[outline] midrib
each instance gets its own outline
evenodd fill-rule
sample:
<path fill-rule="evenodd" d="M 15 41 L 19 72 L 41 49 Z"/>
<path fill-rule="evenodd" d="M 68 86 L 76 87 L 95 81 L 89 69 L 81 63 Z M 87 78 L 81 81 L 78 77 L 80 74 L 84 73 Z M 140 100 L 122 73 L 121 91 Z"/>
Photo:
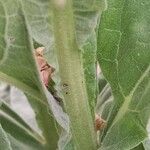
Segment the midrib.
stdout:
<path fill-rule="evenodd" d="M 137 89 L 140 84 L 144 79 L 146 77 L 150 70 L 150 64 L 145 71 L 139 79 L 129 94 L 130 95 L 127 95 L 124 99 L 124 101 L 117 114 L 116 117 L 115 117 L 113 122 L 112 123 L 111 127 L 110 128 L 118 121 L 124 116 L 127 111 L 129 107 L 129 105 L 132 99 L 134 93 Z"/>

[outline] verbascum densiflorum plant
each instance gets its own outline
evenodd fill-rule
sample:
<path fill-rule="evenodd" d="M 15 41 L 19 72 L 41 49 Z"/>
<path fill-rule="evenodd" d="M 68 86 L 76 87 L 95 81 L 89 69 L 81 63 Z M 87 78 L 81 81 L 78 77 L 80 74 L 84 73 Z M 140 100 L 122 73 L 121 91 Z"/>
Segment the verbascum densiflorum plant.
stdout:
<path fill-rule="evenodd" d="M 23 91 L 36 115 L 36 121 L 42 133 L 37 132 L 4 101 L 0 100 L 0 150 L 102 150 L 150 150 L 150 145 L 146 128 L 150 117 L 150 15 L 150 0 L 54 0 L 0 0 L 0 80 L 16 87 Z"/>

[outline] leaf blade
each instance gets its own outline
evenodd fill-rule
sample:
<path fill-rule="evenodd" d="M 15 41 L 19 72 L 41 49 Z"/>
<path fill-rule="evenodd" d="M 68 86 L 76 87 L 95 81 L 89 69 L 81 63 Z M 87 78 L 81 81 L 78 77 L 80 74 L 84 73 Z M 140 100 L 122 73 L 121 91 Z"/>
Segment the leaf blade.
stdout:
<path fill-rule="evenodd" d="M 0 148 L 2 148 L 4 150 L 12 150 L 10 143 L 10 141 L 8 139 L 6 134 L 1 125 L 0 126 Z"/>
<path fill-rule="evenodd" d="M 28 24 L 23 10 L 21 1 L 16 0 L 14 1 L 7 1 L 1 0 L 0 2 L 0 6 L 4 10 L 3 14 L 0 14 L 4 17 L 0 17 L 0 21 L 1 25 L 4 21 L 4 26 L 3 26 L 5 30 L 2 30 L 2 32 L 0 38 L 4 42 L 1 48 L 0 49 L 1 55 L 2 57 L 4 53 L 5 58 L 3 56 L 0 64 L 0 77 L 3 81 L 3 79 L 9 83 L 13 83 L 13 84 L 21 89 L 25 92 L 34 97 L 39 101 L 45 103 L 43 104 L 47 104 L 47 98 L 45 94 L 44 87 L 40 78 L 35 60 L 33 52 L 33 45 L 32 40 L 30 36 L 30 32 L 28 28 Z M 47 122 L 47 119 L 43 119 L 44 118 L 50 118 L 51 122 L 55 122 L 54 119 L 49 113 L 47 106 L 45 106 L 44 109 L 45 113 L 42 114 L 44 115 L 41 121 L 44 127 L 45 127 L 45 125 L 49 126 Z M 43 127 L 44 132 L 43 133 L 46 138 L 47 138 L 47 142 L 52 142 L 50 139 L 51 139 L 51 130 L 44 128 Z M 47 143 L 49 147 L 52 147 L 52 149 L 57 147 L 57 140 L 54 140 L 53 143 L 49 144 L 50 143 Z M 55 130 L 52 131 L 56 133 L 54 136 L 58 134 L 57 133 L 56 128 L 54 127 Z M 2 19 L 5 18 L 5 20 Z"/>
<path fill-rule="evenodd" d="M 147 42 L 150 36 L 148 32 L 149 31 L 148 22 L 149 22 L 148 9 L 150 5 L 149 1 L 145 0 L 131 1 L 120 1 L 114 0 L 108 3 L 108 10 L 103 14 L 102 19 L 99 30 L 98 57 L 99 62 L 104 75 L 110 84 L 111 86 L 114 98 L 114 106 L 112 110 L 111 115 L 109 118 L 108 125 L 103 135 L 102 141 L 103 145 L 100 147 L 103 149 L 115 149 L 119 148 L 124 149 L 132 148 L 142 141 L 147 137 L 146 129 L 146 125 L 150 114 L 147 108 L 149 106 L 150 102 L 147 98 L 150 94 L 149 90 L 150 64 L 149 65 L 150 54 L 148 50 L 150 46 Z M 137 133 L 135 130 L 131 131 L 126 127 L 126 132 L 121 131 L 121 126 L 123 130 L 124 124 L 123 126 L 122 122 L 128 126 L 130 126 L 130 121 L 128 117 L 133 120 L 133 125 L 137 130 Z M 128 145 L 124 145 L 126 141 L 120 141 L 125 138 L 127 133 L 130 134 L 130 131 L 136 138 L 136 140 L 129 137 L 127 137 Z M 115 134 L 121 137 L 120 139 L 112 141 L 110 136 Z M 144 117 L 144 113 L 147 115 Z M 138 12 L 142 11 L 142 13 Z M 138 123 L 134 123 L 134 121 Z M 140 105 L 140 107 L 137 106 Z"/>

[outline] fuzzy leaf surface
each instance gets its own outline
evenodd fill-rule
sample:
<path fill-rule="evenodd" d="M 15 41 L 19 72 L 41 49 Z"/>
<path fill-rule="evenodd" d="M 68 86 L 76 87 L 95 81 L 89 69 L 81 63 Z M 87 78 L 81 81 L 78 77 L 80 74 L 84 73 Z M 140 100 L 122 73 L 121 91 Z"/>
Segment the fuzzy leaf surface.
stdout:
<path fill-rule="evenodd" d="M 12 150 L 9 139 L 8 139 L 7 135 L 3 129 L 1 125 L 0 126 L 0 148 L 4 150 Z"/>
<path fill-rule="evenodd" d="M 118 150 L 116 149 L 122 150 L 131 149 L 142 142 L 147 136 L 146 126 L 148 122 L 150 115 L 150 98 L 149 100 L 150 94 L 150 46 L 149 42 L 150 34 L 150 26 L 149 28 L 150 18 L 149 14 L 150 6 L 150 0 L 113 0 L 108 2 L 108 9 L 103 13 L 99 30 L 98 45 L 98 59 L 103 73 L 105 77 L 111 86 L 114 98 L 114 102 L 112 110 L 109 116 L 109 120 L 106 128 L 102 136 L 101 141 L 101 145 L 100 150 Z"/>

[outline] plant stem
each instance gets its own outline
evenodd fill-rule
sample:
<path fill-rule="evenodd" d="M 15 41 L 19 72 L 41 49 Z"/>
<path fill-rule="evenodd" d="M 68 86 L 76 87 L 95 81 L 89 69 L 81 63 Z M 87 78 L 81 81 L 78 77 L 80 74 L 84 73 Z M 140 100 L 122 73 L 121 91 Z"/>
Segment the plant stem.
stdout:
<path fill-rule="evenodd" d="M 77 150 L 95 150 L 96 148 L 96 136 L 89 106 L 85 83 L 84 74 L 81 57 L 81 51 L 79 50 L 75 41 L 74 22 L 72 4 L 71 0 L 53 0 L 53 10 L 54 32 L 56 48 L 56 51 L 59 65 L 59 69 L 61 80 L 62 90 L 63 92 L 66 109 L 67 112 L 70 118 L 71 124 L 71 129 L 73 137 L 73 140 L 75 144 Z"/>

